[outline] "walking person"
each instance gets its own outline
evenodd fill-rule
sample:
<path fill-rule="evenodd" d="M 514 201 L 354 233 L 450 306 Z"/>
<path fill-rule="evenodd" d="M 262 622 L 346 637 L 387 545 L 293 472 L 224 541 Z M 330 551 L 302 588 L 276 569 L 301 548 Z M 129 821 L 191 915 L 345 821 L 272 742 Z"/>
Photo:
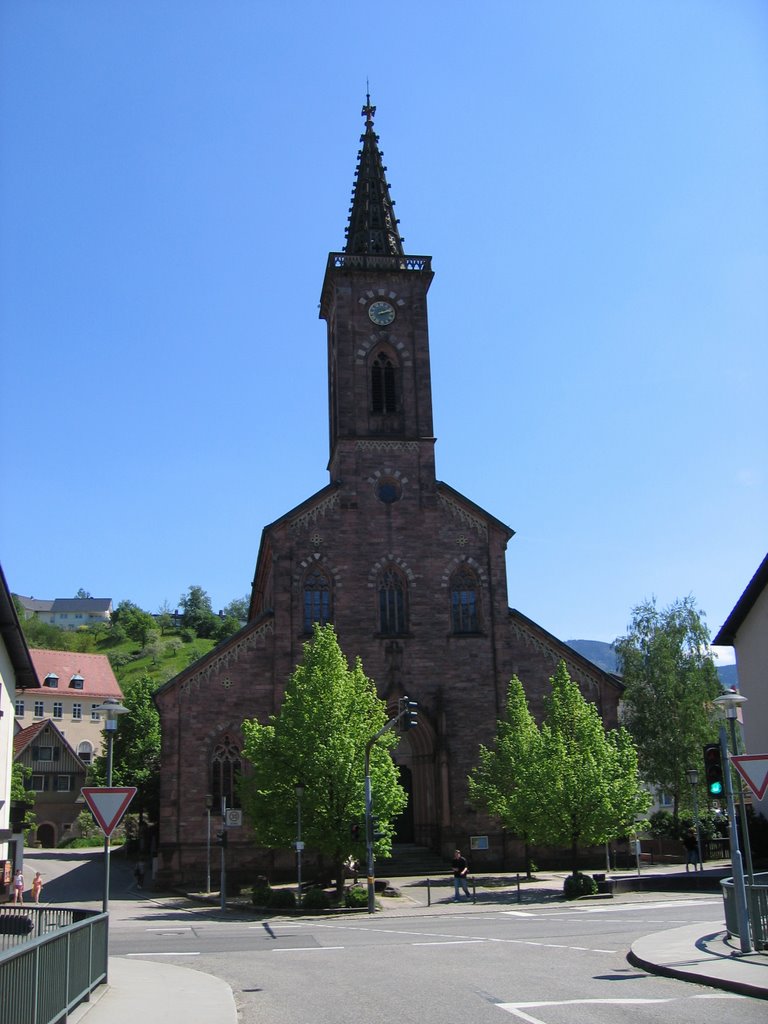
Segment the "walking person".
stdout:
<path fill-rule="evenodd" d="M 41 892 L 42 894 L 43 882 L 41 874 L 38 870 L 35 875 L 32 882 L 31 889 L 33 900 L 35 904 L 39 903 Z"/>
<path fill-rule="evenodd" d="M 23 896 L 24 890 L 24 877 L 21 869 L 18 869 L 14 877 L 13 883 L 14 895 L 14 904 L 23 904 L 24 902 Z"/>
<path fill-rule="evenodd" d="M 454 879 L 454 900 L 459 901 L 459 891 L 461 886 L 466 897 L 470 900 L 471 896 L 469 891 L 467 879 L 468 873 L 468 865 L 466 859 L 462 856 L 461 851 L 456 849 L 452 863 Z"/>
<path fill-rule="evenodd" d="M 686 872 L 688 872 L 691 864 L 693 864 L 694 873 L 698 869 L 703 870 L 703 865 L 695 831 L 692 827 L 685 834 L 682 841 L 686 851 Z"/>

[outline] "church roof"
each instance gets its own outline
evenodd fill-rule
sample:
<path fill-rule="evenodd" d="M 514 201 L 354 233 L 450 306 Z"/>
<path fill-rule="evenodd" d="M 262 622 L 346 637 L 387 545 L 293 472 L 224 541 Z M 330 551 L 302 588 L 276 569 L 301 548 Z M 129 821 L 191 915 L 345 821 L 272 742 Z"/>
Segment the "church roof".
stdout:
<path fill-rule="evenodd" d="M 378 147 L 379 137 L 373 130 L 373 120 L 376 108 L 370 104 L 369 94 L 361 112 L 365 119 L 365 131 L 361 138 L 362 148 L 358 153 L 358 161 L 346 235 L 347 239 L 344 252 L 350 255 L 400 256 L 404 254 L 403 246 L 393 208 L 395 204 L 390 195 L 385 173 L 387 169 L 382 162 L 383 154 Z"/>

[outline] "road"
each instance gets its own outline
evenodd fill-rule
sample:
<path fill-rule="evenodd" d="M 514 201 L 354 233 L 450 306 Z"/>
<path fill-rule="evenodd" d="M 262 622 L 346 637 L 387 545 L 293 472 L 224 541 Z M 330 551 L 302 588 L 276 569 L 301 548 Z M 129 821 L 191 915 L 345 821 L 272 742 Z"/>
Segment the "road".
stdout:
<path fill-rule="evenodd" d="M 110 955 L 156 959 L 213 974 L 225 980 L 234 992 L 242 1024 L 357 1024 L 361 1021 L 404 1024 L 501 1024 L 521 1021 L 532 1024 L 666 1024 L 673 1018 L 676 1024 L 765 1024 L 765 1002 L 679 981 L 651 976 L 630 966 L 625 956 L 636 937 L 687 924 L 722 920 L 722 901 L 710 895 L 676 896 L 628 896 L 605 902 L 532 906 L 519 910 L 478 908 L 471 905 L 441 906 L 437 912 L 418 909 L 369 918 L 366 914 L 308 919 L 273 918 L 266 920 L 194 905 L 183 899 L 154 899 L 136 890 L 128 870 L 114 858 Z M 72 884 L 83 884 L 94 864 L 68 873 Z"/>

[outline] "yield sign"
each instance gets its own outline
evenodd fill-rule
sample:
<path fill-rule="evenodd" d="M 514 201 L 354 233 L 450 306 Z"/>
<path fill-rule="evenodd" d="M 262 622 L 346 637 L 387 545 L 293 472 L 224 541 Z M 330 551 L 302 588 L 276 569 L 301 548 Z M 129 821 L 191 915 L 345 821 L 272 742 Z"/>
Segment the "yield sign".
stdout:
<path fill-rule="evenodd" d="M 758 800 L 762 798 L 768 788 L 768 754 L 755 754 L 751 755 L 731 755 L 731 760 L 738 771 Z"/>
<path fill-rule="evenodd" d="M 92 787 L 82 787 L 82 794 L 93 814 L 97 823 L 106 836 L 110 836 L 119 822 L 137 791 L 137 787 L 116 787 L 112 788 Z"/>

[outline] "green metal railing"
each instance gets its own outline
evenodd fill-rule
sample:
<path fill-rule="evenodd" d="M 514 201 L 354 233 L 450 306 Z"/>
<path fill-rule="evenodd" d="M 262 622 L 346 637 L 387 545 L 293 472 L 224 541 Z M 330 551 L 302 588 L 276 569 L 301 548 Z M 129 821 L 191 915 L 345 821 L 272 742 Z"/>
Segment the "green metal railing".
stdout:
<path fill-rule="evenodd" d="M 755 950 L 768 950 L 768 872 L 754 873 L 754 884 L 745 883 L 749 918 L 752 929 L 752 934 Z M 733 878 L 729 878 L 721 881 L 724 904 L 726 929 L 730 935 L 740 938 Z"/>
<path fill-rule="evenodd" d="M 66 1021 L 69 1013 L 83 1001 L 88 1000 L 93 989 L 107 980 L 108 936 L 108 914 L 75 909 L 19 906 L 4 906 L 0 913 L 0 1024 L 54 1024 Z"/>

